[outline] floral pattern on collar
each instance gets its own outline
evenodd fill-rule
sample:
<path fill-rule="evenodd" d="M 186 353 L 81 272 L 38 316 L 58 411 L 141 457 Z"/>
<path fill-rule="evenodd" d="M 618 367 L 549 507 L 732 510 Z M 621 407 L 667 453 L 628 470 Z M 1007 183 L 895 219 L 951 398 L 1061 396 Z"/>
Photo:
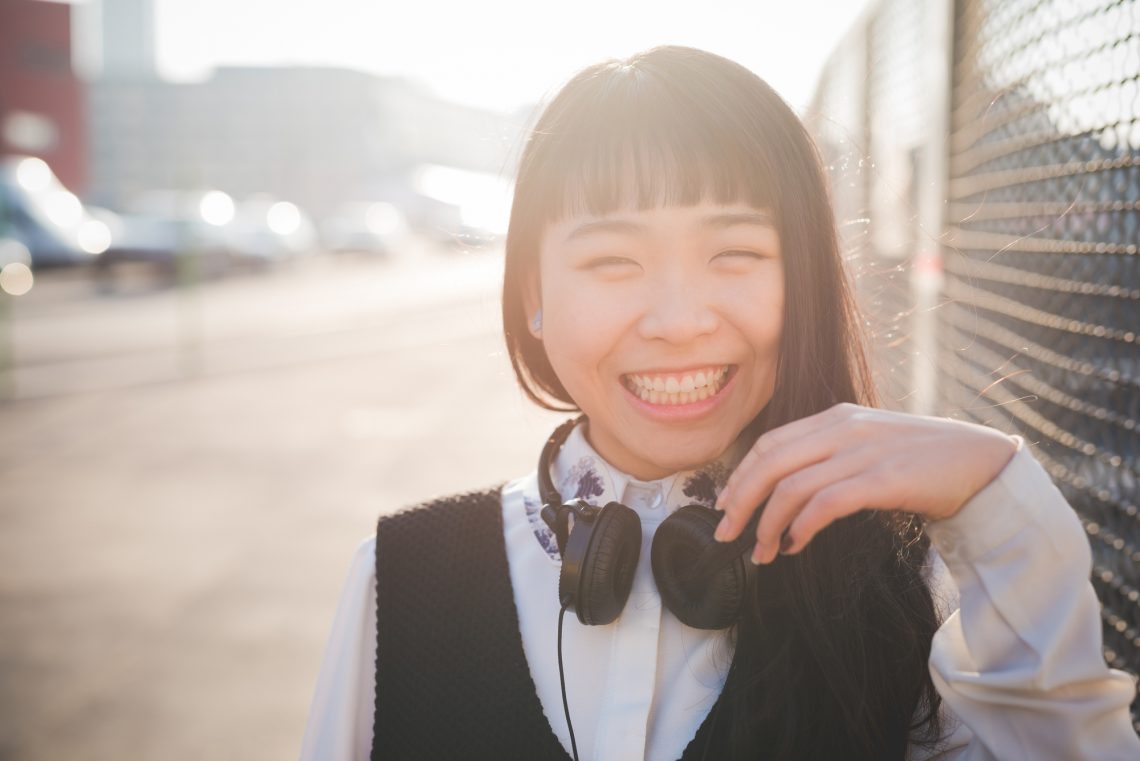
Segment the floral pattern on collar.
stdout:
<path fill-rule="evenodd" d="M 597 453 L 586 438 L 584 428 L 587 423 L 581 423 L 573 429 L 553 463 L 551 477 L 564 500 L 581 498 L 593 504 L 603 505 L 611 501 L 620 501 L 628 483 L 660 486 L 665 502 L 667 514 L 684 505 L 696 503 L 712 507 L 733 470 L 743 457 L 745 448 L 742 442 L 737 442 L 718 458 L 695 469 L 678 472 L 650 482 L 640 481 L 612 466 Z M 552 561 L 560 564 L 561 560 L 554 534 L 540 516 L 542 503 L 537 487 L 537 479 L 533 479 L 523 496 L 525 511 L 535 537 Z"/>

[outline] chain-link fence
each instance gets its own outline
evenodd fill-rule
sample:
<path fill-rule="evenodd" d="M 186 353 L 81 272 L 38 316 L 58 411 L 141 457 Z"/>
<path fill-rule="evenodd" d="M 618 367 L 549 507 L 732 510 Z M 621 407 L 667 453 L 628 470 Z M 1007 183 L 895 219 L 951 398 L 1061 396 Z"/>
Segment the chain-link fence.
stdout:
<path fill-rule="evenodd" d="M 837 207 L 856 281 L 875 341 L 877 381 L 887 405 L 979 422 L 1022 435 L 1082 520 L 1094 554 L 1093 585 L 1102 604 L 1105 659 L 1114 667 L 1140 674 L 1140 257 L 1140 2 L 1098 0 L 888 0 L 875 4 L 837 51 L 822 80 L 810 118 L 830 166 Z M 1132 711 L 1140 731 L 1139 700 Z"/>

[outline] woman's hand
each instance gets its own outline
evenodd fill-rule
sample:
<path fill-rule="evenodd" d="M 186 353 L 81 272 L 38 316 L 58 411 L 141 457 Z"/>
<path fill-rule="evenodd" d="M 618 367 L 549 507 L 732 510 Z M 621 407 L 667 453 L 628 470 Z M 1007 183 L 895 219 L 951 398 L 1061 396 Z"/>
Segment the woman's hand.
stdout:
<path fill-rule="evenodd" d="M 771 562 L 779 551 L 790 555 L 801 550 L 817 533 L 833 521 L 863 509 L 896 509 L 922 514 L 933 520 L 952 517 L 969 499 L 998 475 L 1015 453 L 1017 444 L 1012 437 L 983 425 L 878 409 L 842 402 L 820 413 L 788 423 L 760 436 L 731 475 L 716 504 L 725 514 L 715 536 L 720 542 L 735 539 L 760 504 L 769 498 L 756 529 L 757 543 L 752 555 L 753 563 Z"/>

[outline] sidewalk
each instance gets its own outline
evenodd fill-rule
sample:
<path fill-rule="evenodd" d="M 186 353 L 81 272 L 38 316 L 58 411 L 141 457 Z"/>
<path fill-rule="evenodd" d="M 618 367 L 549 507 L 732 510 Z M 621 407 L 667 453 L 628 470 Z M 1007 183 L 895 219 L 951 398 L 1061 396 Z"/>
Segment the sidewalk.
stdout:
<path fill-rule="evenodd" d="M 559 416 L 536 409 L 518 391 L 499 336 L 497 277 L 487 259 L 462 276 L 462 265 L 398 273 L 352 264 L 204 287 L 201 295 L 208 306 L 201 374 L 185 378 L 159 360 L 170 355 L 168 325 L 154 317 L 178 302 L 171 294 L 155 294 L 76 311 L 67 299 L 28 307 L 20 338 L 30 360 L 21 383 L 55 383 L 55 395 L 0 403 L 0 706 L 0 757 L 36 761 L 74 757 L 92 760 L 289 759 L 297 754 L 324 644 L 352 552 L 381 513 L 438 494 L 472 488 L 525 473 Z"/>

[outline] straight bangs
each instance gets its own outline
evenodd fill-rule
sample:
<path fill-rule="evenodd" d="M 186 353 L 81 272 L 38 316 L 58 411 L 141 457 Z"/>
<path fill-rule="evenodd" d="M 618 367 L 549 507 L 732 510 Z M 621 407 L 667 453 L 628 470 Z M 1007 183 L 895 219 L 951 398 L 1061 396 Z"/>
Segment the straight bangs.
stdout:
<path fill-rule="evenodd" d="M 778 196 L 773 187 L 773 164 L 751 126 L 725 108 L 719 118 L 709 118 L 719 104 L 713 97 L 700 102 L 672 90 L 658 78 L 647 81 L 625 77 L 610 89 L 563 112 L 574 118 L 557 120 L 544 132 L 544 169 L 527 190 L 533 220 L 543 227 L 569 217 L 584 215 L 599 217 L 623 210 L 643 210 L 672 206 L 691 206 L 704 202 L 772 209 L 779 220 Z"/>

